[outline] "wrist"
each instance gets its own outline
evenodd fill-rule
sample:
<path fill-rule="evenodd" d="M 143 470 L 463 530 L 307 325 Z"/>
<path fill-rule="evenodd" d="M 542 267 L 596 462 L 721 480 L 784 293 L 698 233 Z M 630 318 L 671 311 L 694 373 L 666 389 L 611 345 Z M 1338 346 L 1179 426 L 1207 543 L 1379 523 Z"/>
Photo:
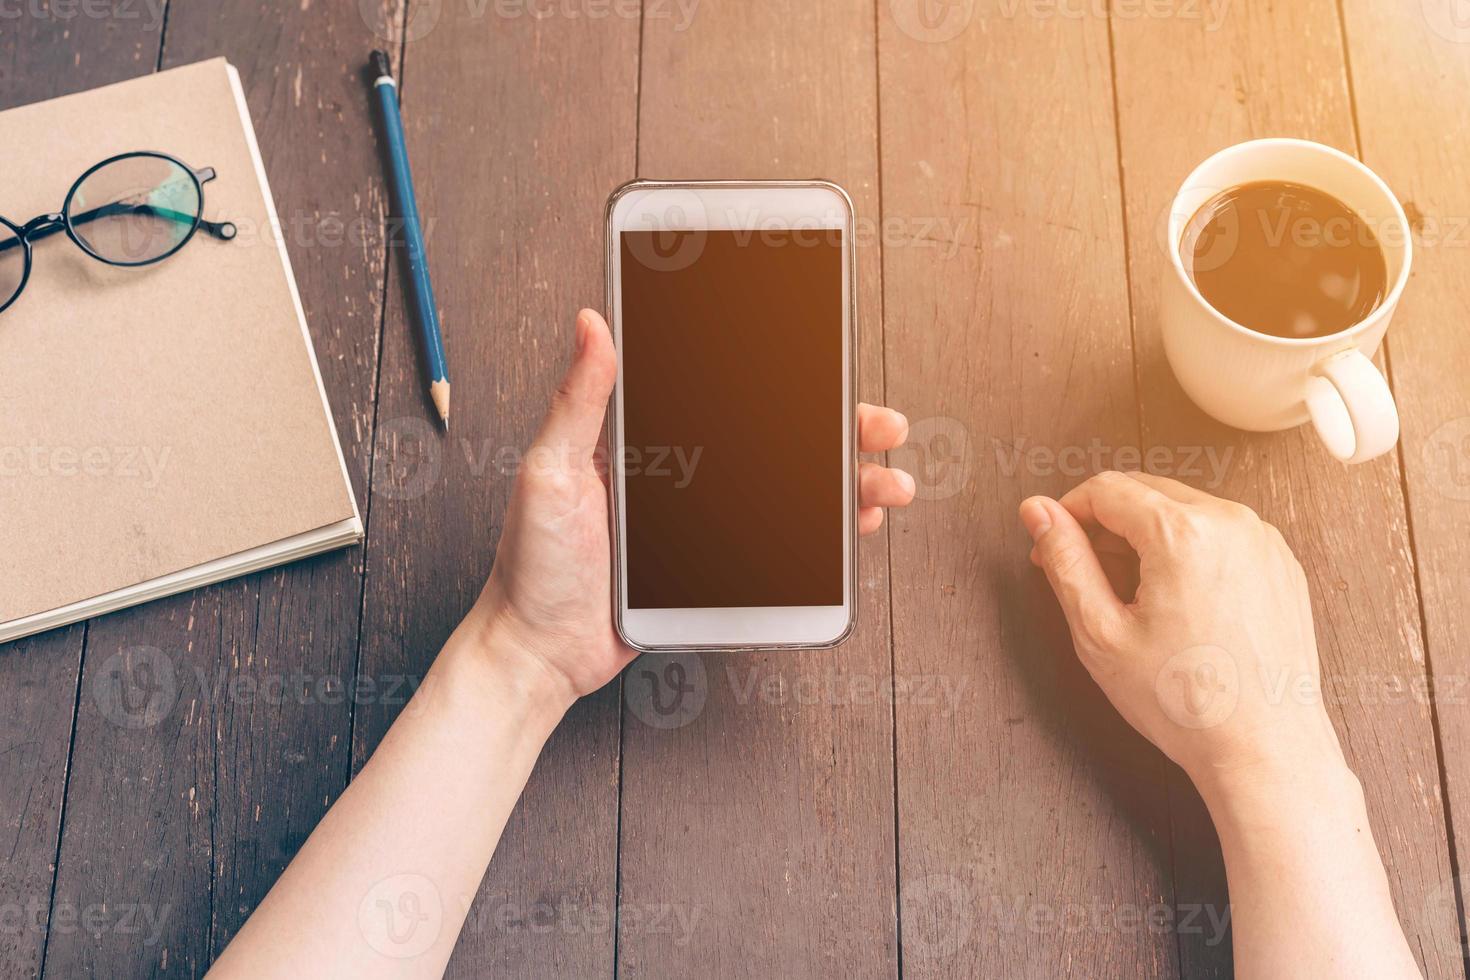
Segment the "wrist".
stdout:
<path fill-rule="evenodd" d="M 1336 816 L 1357 819 L 1366 811 L 1361 784 L 1339 752 L 1333 755 L 1233 768 L 1216 768 L 1204 773 L 1190 773 L 1223 842 L 1230 838 L 1250 840 L 1260 836 L 1299 833 L 1305 824 L 1318 825 Z"/>
<path fill-rule="evenodd" d="M 500 617 L 478 604 L 448 641 L 440 659 L 458 675 L 457 682 L 475 692 L 476 696 L 503 709 L 524 713 L 529 721 L 542 723 L 549 734 L 577 698 L 569 680 L 549 664 Z"/>

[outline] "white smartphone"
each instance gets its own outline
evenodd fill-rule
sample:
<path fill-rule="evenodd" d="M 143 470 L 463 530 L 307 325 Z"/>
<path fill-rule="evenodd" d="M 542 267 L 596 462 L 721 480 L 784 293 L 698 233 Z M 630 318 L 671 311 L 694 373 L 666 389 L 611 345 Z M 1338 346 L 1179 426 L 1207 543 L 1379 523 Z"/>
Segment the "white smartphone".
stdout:
<path fill-rule="evenodd" d="M 609 425 L 610 477 L 614 511 L 614 620 L 624 641 L 639 650 L 830 647 L 846 639 L 856 624 L 856 342 L 854 212 L 849 195 L 830 181 L 631 182 L 614 192 L 607 205 L 608 308 L 620 363 Z"/>

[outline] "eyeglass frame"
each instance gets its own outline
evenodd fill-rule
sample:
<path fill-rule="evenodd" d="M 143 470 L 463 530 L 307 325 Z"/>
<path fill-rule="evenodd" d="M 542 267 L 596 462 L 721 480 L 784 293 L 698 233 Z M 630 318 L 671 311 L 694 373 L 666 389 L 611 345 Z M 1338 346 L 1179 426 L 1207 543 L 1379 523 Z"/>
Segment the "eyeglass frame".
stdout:
<path fill-rule="evenodd" d="M 174 255 L 186 245 L 202 226 L 212 237 L 228 242 L 236 237 L 237 229 L 234 223 L 204 220 L 204 184 L 215 179 L 218 175 L 212 166 L 196 170 L 172 155 L 149 150 L 116 154 L 89 167 L 69 188 L 60 211 L 39 215 L 19 226 L 0 214 L 0 224 L 10 231 L 23 249 L 24 267 L 20 280 L 13 294 L 0 305 L 0 312 L 4 312 L 22 295 L 31 275 L 33 263 L 33 242 L 61 231 L 87 255 L 107 265 L 125 268 L 134 268 L 156 264 Z M 70 209 L 77 192 L 89 177 L 106 166 L 135 157 L 157 158 L 171 163 L 188 175 L 194 186 L 199 204 L 188 231 L 173 247 L 158 256 L 135 262 L 116 261 L 103 256 L 88 244 L 77 231 Z M 103 216 L 85 211 L 82 220 L 93 220 Z M 0 252 L 14 246 L 0 241 Z M 181 212 L 169 211 L 175 221 L 182 216 Z M 100 205 L 94 212 L 109 205 Z"/>

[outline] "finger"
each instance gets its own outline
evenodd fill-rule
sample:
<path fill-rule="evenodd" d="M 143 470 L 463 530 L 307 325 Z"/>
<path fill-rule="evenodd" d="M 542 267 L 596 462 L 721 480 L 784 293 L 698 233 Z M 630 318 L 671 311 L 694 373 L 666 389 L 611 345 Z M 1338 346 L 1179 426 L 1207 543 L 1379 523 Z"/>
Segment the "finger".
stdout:
<path fill-rule="evenodd" d="M 903 444 L 908 434 L 908 421 L 902 413 L 892 409 L 860 403 L 858 409 L 859 447 L 861 452 L 883 452 Z"/>
<path fill-rule="evenodd" d="M 878 464 L 864 462 L 859 467 L 859 506 L 864 507 L 899 507 L 908 505 L 914 497 L 916 488 L 913 477 L 902 470 L 884 467 Z"/>
<path fill-rule="evenodd" d="M 585 309 L 578 314 L 576 322 L 576 346 L 573 360 L 556 391 L 536 441 L 538 447 L 568 453 L 575 463 L 588 462 L 599 440 L 607 405 L 617 373 L 617 359 L 609 329 L 599 313 Z"/>
<path fill-rule="evenodd" d="M 1098 638 L 1116 634 L 1116 626 L 1123 621 L 1125 609 L 1109 581 L 1085 531 L 1070 511 L 1057 502 L 1044 497 L 1031 497 L 1022 503 L 1018 515 L 1035 543 L 1038 562 L 1045 572 L 1075 637 Z"/>
<path fill-rule="evenodd" d="M 858 527 L 861 535 L 870 535 L 880 529 L 884 521 L 885 511 L 879 507 L 861 507 L 858 512 Z"/>
<path fill-rule="evenodd" d="M 1179 504 L 1153 488 L 1114 471 L 1107 471 L 1093 476 L 1064 495 L 1058 503 L 1081 525 L 1101 527 L 1123 537 L 1140 554 L 1155 542 L 1160 516 Z"/>
<path fill-rule="evenodd" d="M 1144 472 L 1130 471 L 1123 475 L 1154 489 L 1177 502 L 1191 504 L 1201 504 L 1211 502 L 1217 499 L 1209 494 L 1170 478 Z"/>

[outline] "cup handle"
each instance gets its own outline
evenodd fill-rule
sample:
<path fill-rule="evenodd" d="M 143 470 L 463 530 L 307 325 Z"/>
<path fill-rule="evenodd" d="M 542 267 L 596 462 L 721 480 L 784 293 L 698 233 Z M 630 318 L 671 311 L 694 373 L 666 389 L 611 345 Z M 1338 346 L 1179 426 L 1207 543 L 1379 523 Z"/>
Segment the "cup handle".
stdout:
<path fill-rule="evenodd" d="M 1392 449 L 1399 437 L 1399 420 L 1392 394 L 1385 379 L 1370 359 L 1357 349 L 1348 349 L 1332 356 L 1317 367 L 1317 373 L 1308 383 L 1306 401 L 1314 427 L 1328 450 L 1337 459 L 1350 463 L 1366 462 Z"/>

